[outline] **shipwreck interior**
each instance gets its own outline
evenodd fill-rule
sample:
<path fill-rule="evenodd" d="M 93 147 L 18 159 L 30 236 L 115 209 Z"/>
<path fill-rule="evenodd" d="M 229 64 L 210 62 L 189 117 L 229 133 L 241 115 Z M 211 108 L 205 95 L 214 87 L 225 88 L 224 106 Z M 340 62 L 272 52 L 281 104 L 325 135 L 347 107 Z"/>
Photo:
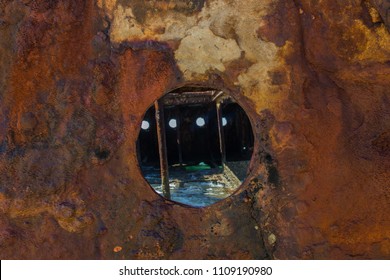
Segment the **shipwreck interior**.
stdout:
<path fill-rule="evenodd" d="M 141 124 L 141 128 L 137 143 L 137 150 L 138 160 L 144 177 L 157 193 L 168 199 L 192 206 L 199 207 L 207 206 L 227 197 L 233 193 L 241 184 L 245 180 L 249 163 L 253 150 L 254 139 L 250 122 L 245 112 L 238 103 L 226 93 L 220 90 L 209 88 L 183 87 L 170 92 L 154 103 L 147 111 Z"/>

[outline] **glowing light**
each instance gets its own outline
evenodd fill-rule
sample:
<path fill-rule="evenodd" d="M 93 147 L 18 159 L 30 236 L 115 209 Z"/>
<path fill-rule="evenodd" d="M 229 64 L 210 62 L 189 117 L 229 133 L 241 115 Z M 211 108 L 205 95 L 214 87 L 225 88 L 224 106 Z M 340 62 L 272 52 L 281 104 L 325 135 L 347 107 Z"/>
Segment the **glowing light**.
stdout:
<path fill-rule="evenodd" d="M 222 117 L 222 125 L 225 126 L 227 125 L 227 119 L 224 117 Z"/>
<path fill-rule="evenodd" d="M 196 119 L 196 122 L 197 126 L 202 127 L 205 125 L 205 119 L 202 117 L 200 117 Z"/>
<path fill-rule="evenodd" d="M 169 122 L 169 126 L 172 128 L 176 128 L 177 127 L 177 123 L 176 119 L 171 119 Z"/>
<path fill-rule="evenodd" d="M 144 131 L 145 130 L 149 129 L 150 125 L 151 124 L 147 121 L 143 120 L 142 123 L 141 127 Z"/>

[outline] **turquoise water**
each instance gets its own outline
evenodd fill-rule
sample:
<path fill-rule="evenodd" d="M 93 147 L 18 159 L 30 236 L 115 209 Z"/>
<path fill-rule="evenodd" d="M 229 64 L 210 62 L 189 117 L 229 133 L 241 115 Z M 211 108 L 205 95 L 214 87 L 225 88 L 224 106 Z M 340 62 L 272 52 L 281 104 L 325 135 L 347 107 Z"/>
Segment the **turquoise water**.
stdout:
<path fill-rule="evenodd" d="M 195 171 L 169 170 L 171 200 L 179 202 L 188 205 L 198 207 L 204 207 L 210 205 L 231 195 L 234 189 L 229 188 L 224 184 L 223 180 L 218 180 L 218 177 L 223 178 L 219 175 L 222 170 L 216 169 L 205 169 L 197 170 L 194 168 Z M 156 192 L 162 195 L 162 191 L 160 173 L 159 169 L 144 168 L 144 176 Z"/>

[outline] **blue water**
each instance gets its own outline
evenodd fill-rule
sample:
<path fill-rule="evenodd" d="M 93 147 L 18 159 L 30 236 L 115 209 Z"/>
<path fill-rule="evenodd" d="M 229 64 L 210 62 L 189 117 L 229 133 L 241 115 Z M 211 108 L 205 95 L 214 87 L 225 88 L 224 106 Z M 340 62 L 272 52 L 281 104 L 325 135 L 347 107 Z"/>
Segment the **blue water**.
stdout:
<path fill-rule="evenodd" d="M 234 190 L 225 186 L 224 182 L 216 180 L 205 180 L 205 178 L 210 177 L 216 178 L 215 174 L 221 171 L 215 170 L 204 170 L 188 172 L 170 170 L 169 174 L 170 184 L 171 200 L 179 202 L 188 205 L 198 207 L 204 207 L 210 205 L 231 195 Z M 144 168 L 143 172 L 146 179 L 156 192 L 162 195 L 162 190 L 160 174 L 158 169 Z M 184 183 L 179 184 L 179 180 Z"/>

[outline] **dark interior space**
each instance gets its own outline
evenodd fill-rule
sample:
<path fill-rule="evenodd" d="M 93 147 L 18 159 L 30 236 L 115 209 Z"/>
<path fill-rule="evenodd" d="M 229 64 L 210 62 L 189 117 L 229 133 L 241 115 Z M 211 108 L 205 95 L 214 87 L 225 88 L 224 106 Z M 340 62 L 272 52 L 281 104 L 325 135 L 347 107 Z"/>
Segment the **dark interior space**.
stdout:
<path fill-rule="evenodd" d="M 169 166 L 180 164 L 179 151 L 177 140 L 177 130 L 180 129 L 182 148 L 182 164 L 189 165 L 196 165 L 202 162 L 212 166 L 221 165 L 221 156 L 219 148 L 218 128 L 215 104 L 202 104 L 169 106 L 164 108 L 166 141 Z M 224 131 L 226 150 L 226 161 L 235 161 L 250 160 L 253 150 L 253 135 L 250 122 L 243 109 L 236 103 L 222 104 L 224 123 L 223 129 Z M 141 165 L 152 166 L 158 167 L 159 163 L 158 142 L 156 129 L 155 110 L 154 105 L 148 109 L 143 120 L 150 125 L 147 129 L 141 128 L 138 141 Z M 205 119 L 205 125 L 200 127 L 195 121 L 199 118 Z M 176 127 L 171 127 L 169 123 L 173 120 L 176 121 Z"/>

